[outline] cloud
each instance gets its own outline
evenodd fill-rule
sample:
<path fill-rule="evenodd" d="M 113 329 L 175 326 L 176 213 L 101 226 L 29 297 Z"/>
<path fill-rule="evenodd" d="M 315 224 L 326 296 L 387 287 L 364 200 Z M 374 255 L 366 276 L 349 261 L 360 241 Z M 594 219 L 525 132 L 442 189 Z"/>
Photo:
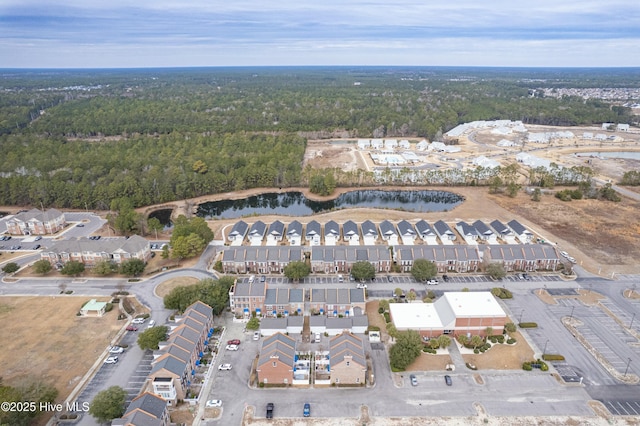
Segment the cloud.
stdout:
<path fill-rule="evenodd" d="M 469 56 L 468 66 L 479 58 L 497 65 L 506 63 L 505 55 L 518 59 L 521 46 L 547 46 L 547 55 L 542 47 L 537 47 L 540 67 L 556 63 L 550 54 L 559 55 L 559 59 L 573 58 L 577 64 L 598 63 L 603 57 L 621 65 L 640 65 L 640 61 L 623 52 L 633 43 L 640 44 L 640 5 L 635 1 L 559 1 L 541 0 L 525 7 L 519 2 L 496 0 L 488 4 L 467 0 L 448 2 L 357 0 L 326 0 L 322 2 L 282 0 L 269 5 L 254 0 L 222 1 L 178 0 L 112 0 L 108 2 L 92 0 L 5 0 L 0 7 L 0 67 L 48 67 L 68 63 L 83 67 L 82 58 L 67 52 L 79 51 L 92 62 L 116 67 L 138 62 L 141 55 L 156 64 L 167 66 L 309 64 L 350 64 L 344 61 L 378 63 L 385 57 L 407 64 L 414 60 L 416 65 L 449 65 L 460 60 L 454 52 L 476 52 L 476 56 Z M 609 52 L 601 51 L 599 57 L 576 57 L 575 52 L 592 51 L 583 46 L 595 43 L 608 46 Z M 438 59 L 439 63 L 424 63 L 425 54 Z M 248 63 L 248 52 L 253 52 L 256 63 Z M 536 62 L 530 56 L 526 63 Z M 438 48 L 444 44 L 448 51 Z"/>

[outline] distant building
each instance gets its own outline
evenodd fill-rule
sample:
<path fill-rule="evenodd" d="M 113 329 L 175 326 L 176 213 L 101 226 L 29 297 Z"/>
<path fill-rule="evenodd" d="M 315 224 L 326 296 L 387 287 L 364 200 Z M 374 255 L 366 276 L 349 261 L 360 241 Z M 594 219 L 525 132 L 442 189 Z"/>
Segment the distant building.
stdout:
<path fill-rule="evenodd" d="M 136 235 L 127 238 L 122 237 L 96 240 L 90 240 L 86 238 L 82 238 L 78 240 L 63 240 L 54 242 L 51 246 L 41 252 L 41 258 L 48 261 L 53 265 L 64 264 L 70 261 L 77 261 L 82 263 L 88 267 L 93 267 L 97 262 L 106 261 L 119 264 L 131 259 L 137 259 L 147 262 L 151 257 L 151 252 L 148 240 Z"/>
<path fill-rule="evenodd" d="M 38 209 L 33 209 L 26 212 L 19 213 L 6 221 L 8 234 L 21 235 L 39 235 L 54 234 L 63 229 L 66 225 L 65 217 L 63 213 L 56 209 L 50 209 L 43 212 Z"/>

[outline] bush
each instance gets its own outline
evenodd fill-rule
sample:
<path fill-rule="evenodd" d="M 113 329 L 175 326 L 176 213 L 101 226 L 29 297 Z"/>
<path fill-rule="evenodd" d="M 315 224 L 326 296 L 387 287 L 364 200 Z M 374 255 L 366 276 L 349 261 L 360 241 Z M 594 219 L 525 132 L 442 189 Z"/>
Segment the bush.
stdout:
<path fill-rule="evenodd" d="M 515 342 L 517 341 L 513 338 L 509 338 L 506 343 L 510 345 L 513 344 L 517 343 Z"/>
<path fill-rule="evenodd" d="M 113 303 L 107 303 L 105 306 L 105 312 L 110 312 L 113 308 Z"/>
<path fill-rule="evenodd" d="M 385 321 L 387 323 L 391 323 L 390 314 L 387 312 L 386 312 L 382 315 L 384 315 Z"/>
<path fill-rule="evenodd" d="M 498 343 L 503 344 L 505 340 L 504 335 L 497 335 L 499 336 L 495 336 Z"/>
<path fill-rule="evenodd" d="M 522 366 L 523 370 L 528 371 L 530 371 L 534 368 L 531 366 L 531 362 L 524 362 Z"/>
<path fill-rule="evenodd" d="M 474 349 L 474 354 L 479 354 L 480 353 L 479 349 L 475 348 L 477 349 Z"/>
<path fill-rule="evenodd" d="M 538 327 L 537 323 L 533 322 L 523 322 L 518 324 L 520 328 L 536 328 Z"/>
<path fill-rule="evenodd" d="M 563 355 L 557 354 L 545 354 L 542 359 L 548 361 L 561 361 L 565 360 L 565 357 Z"/>
<path fill-rule="evenodd" d="M 380 307 L 379 306 L 378 311 L 379 314 L 383 314 L 385 312 L 384 308 Z"/>

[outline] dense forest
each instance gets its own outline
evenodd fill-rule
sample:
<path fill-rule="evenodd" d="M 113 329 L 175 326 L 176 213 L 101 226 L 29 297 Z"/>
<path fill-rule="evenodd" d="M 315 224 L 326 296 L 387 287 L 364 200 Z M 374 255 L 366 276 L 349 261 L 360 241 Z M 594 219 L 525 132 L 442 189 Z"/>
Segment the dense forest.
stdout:
<path fill-rule="evenodd" d="M 531 97 L 530 90 L 540 87 L 638 87 L 638 69 L 602 70 L 447 68 L 260 68 L 5 71 L 0 74 L 0 204 L 49 206 L 100 209 L 108 208 L 111 199 L 127 196 L 138 206 L 208 194 L 264 186 L 286 187 L 308 182 L 301 171 L 306 138 L 347 137 L 423 137 L 433 140 L 460 123 L 476 120 L 511 119 L 527 123 L 570 126 L 605 122 L 630 123 L 633 119 L 628 109 L 595 99 Z"/>

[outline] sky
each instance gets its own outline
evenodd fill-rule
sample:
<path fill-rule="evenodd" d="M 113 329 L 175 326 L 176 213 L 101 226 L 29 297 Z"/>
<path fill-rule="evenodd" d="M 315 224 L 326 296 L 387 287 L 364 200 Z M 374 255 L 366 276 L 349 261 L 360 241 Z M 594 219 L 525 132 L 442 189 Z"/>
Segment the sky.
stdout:
<path fill-rule="evenodd" d="M 366 0 L 224 0 L 0 0 L 0 68 L 133 68 L 146 67 L 343 65 L 577 67 L 640 67 L 640 0 L 538 0 L 534 1 L 516 0 L 398 0 L 394 1 Z"/>

